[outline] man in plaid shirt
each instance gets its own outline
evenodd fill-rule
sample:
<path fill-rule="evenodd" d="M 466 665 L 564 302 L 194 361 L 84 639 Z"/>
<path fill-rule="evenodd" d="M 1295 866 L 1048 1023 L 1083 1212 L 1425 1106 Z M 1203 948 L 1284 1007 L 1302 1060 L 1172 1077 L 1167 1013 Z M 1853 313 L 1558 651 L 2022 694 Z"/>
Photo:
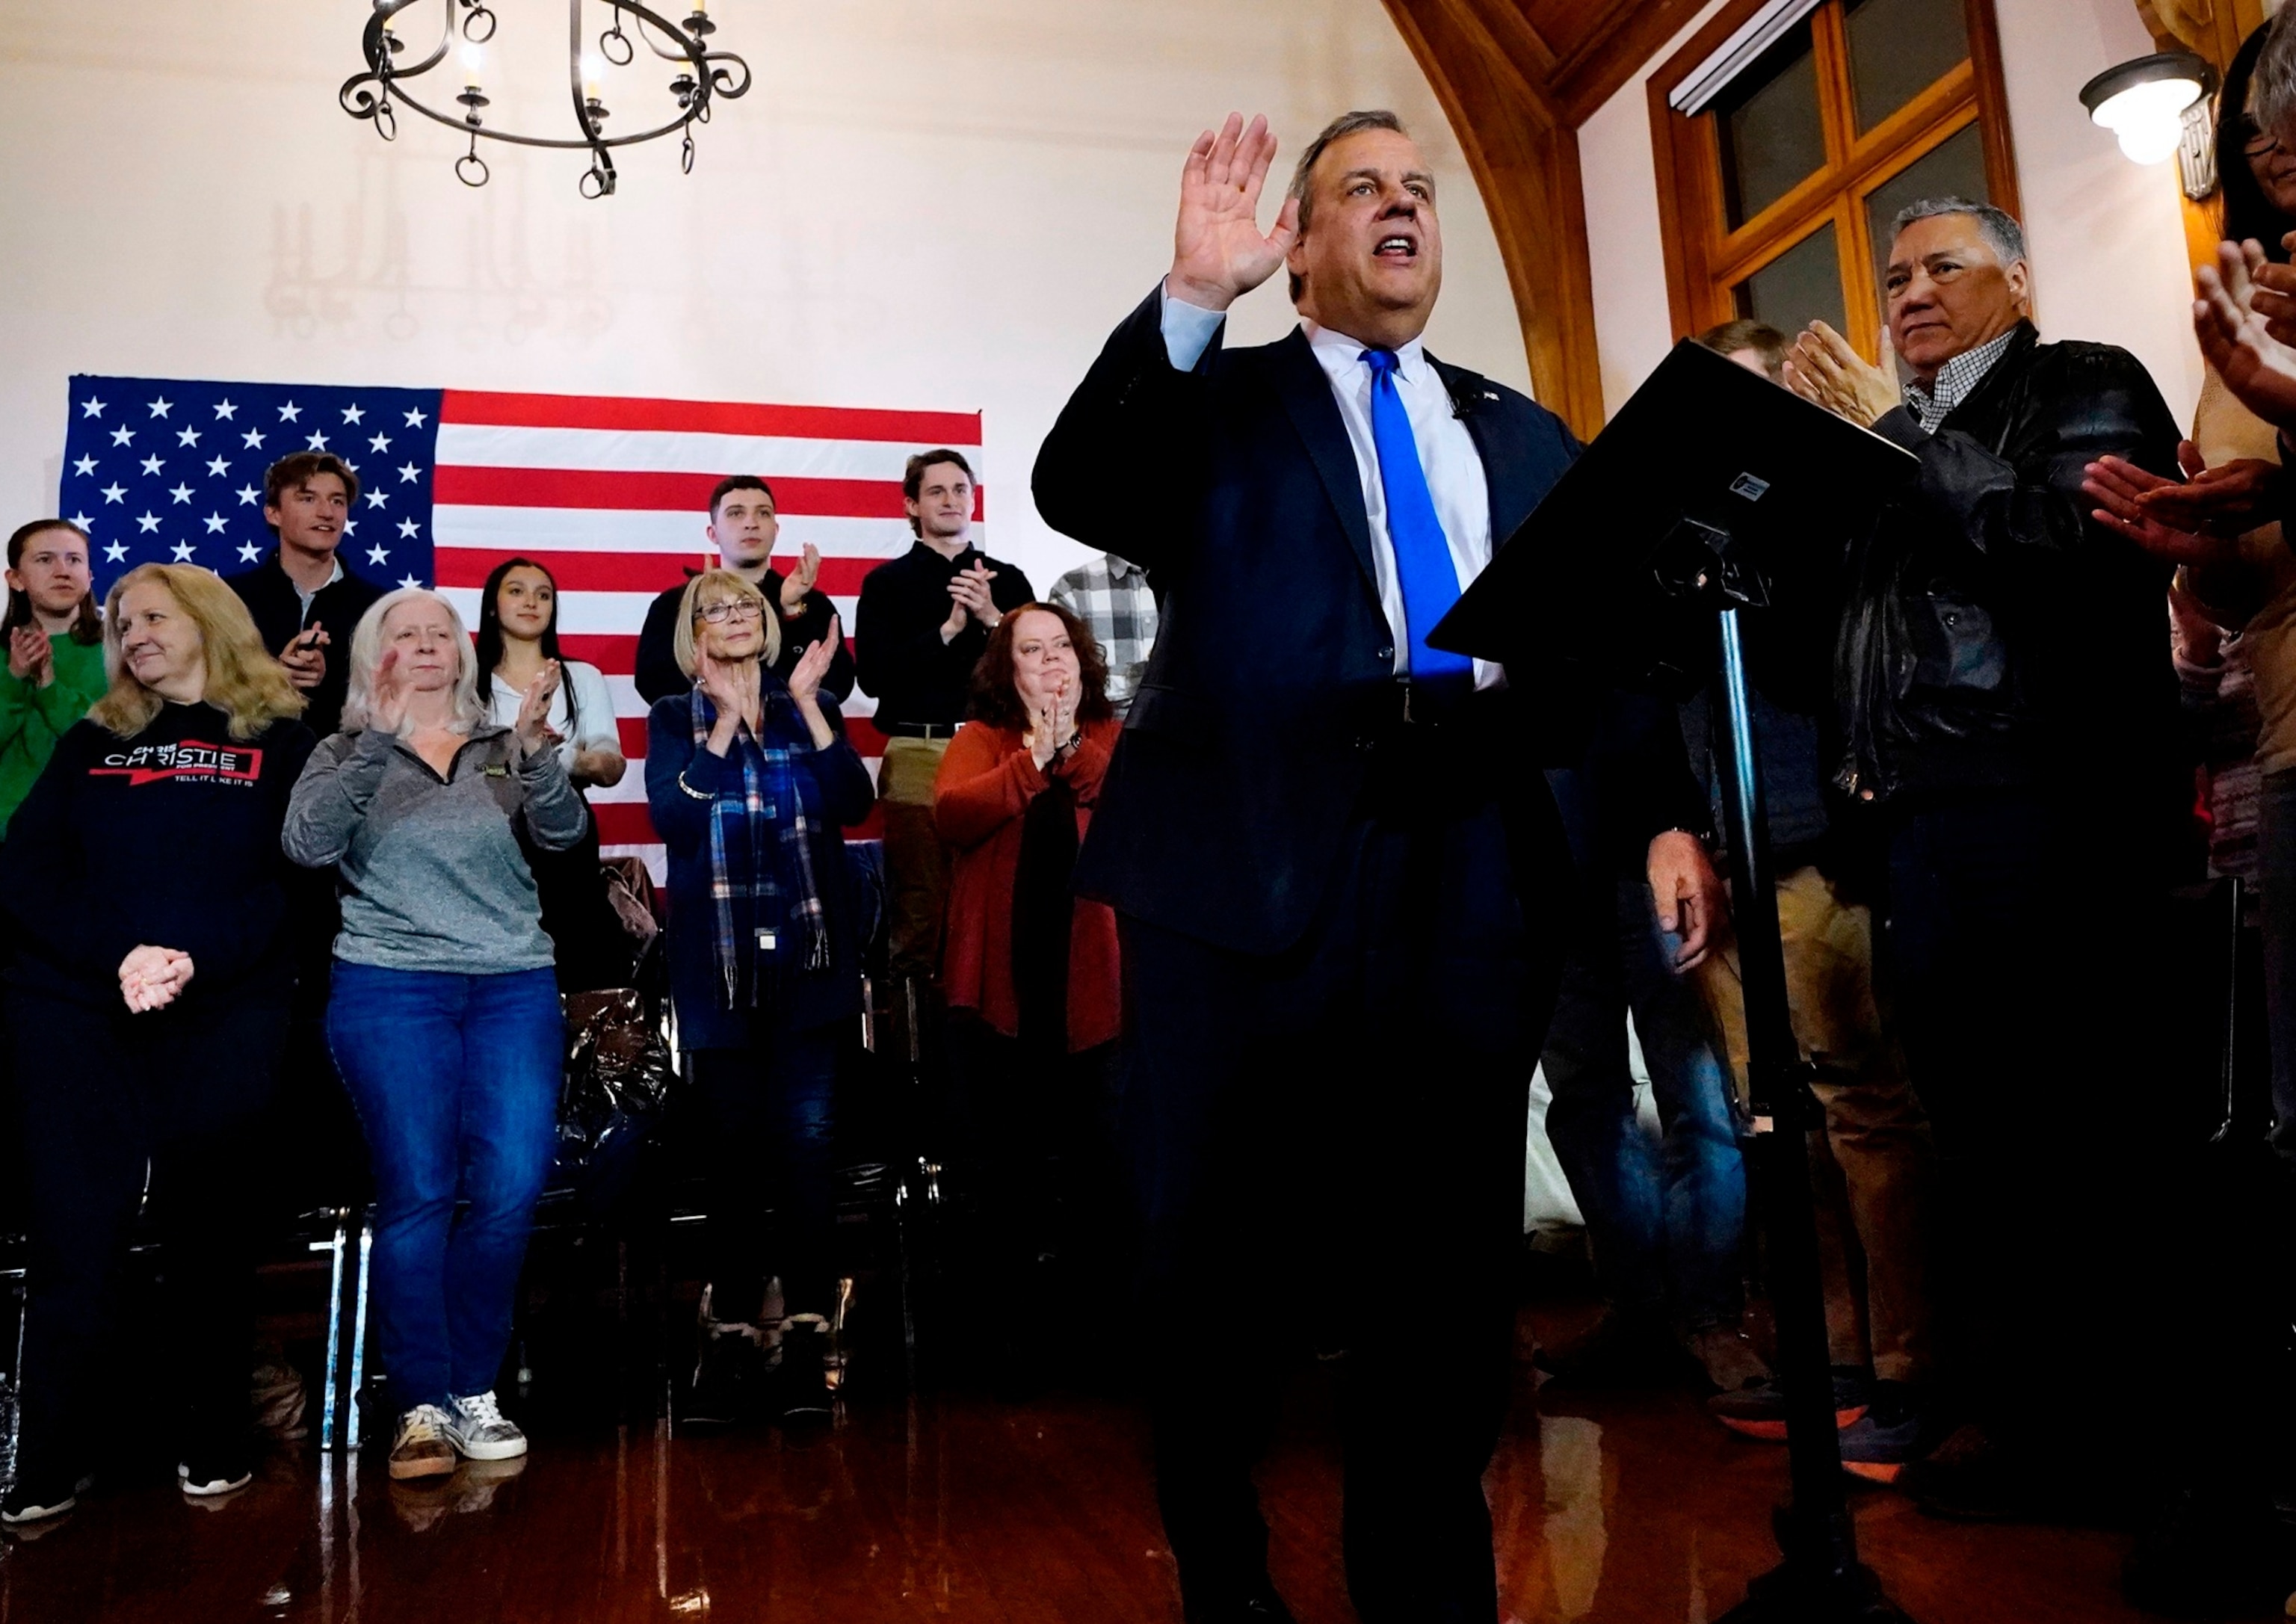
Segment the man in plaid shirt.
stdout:
<path fill-rule="evenodd" d="M 1062 575 L 1053 586 L 1049 601 L 1078 616 L 1101 646 L 1108 669 L 1107 695 L 1119 719 L 1126 715 L 1146 666 L 1158 630 L 1158 607 L 1143 569 L 1112 554 L 1106 554 Z"/>

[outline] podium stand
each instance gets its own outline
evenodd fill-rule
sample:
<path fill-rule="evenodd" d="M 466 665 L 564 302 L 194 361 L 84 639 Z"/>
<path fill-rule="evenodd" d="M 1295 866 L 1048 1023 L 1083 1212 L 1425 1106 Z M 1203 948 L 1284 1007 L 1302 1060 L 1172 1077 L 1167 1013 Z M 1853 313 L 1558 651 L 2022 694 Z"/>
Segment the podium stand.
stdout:
<path fill-rule="evenodd" d="M 1783 1559 L 1721 1624 L 1804 1624 L 1905 1620 L 1858 1560 L 1839 1452 L 1805 1134 L 1824 1125 L 1792 1029 L 1750 695 L 1744 616 L 1767 618 L 1766 635 L 1832 643 L 1825 611 L 1841 573 L 1843 545 L 1918 468 L 1910 453 L 1685 340 L 1631 398 L 1427 638 L 1433 646 L 1506 663 L 1511 683 L 1537 706 L 1546 674 L 1560 695 L 1596 685 L 1646 689 L 1684 699 L 1714 675 L 1726 745 L 1723 788 L 1749 1045 L 1755 1177 L 1765 1192 L 1780 1371 L 1787 1412 L 1792 1494 L 1775 1522 Z"/>

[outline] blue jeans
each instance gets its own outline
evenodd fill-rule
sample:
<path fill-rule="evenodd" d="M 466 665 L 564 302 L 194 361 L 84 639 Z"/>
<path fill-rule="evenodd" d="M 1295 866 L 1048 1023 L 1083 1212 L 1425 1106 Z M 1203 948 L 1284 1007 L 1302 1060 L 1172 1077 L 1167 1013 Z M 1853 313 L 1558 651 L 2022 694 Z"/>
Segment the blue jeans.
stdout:
<path fill-rule="evenodd" d="M 1587 1225 L 1598 1279 L 1606 1300 L 1621 1309 L 1671 1309 L 1686 1329 L 1735 1320 L 1742 1307 L 1742 1246 L 1748 1197 L 1729 1074 L 1710 1042 L 1696 988 L 1669 968 L 1676 941 L 1658 928 L 1648 888 L 1638 881 L 1588 877 L 1542 1061 L 1552 1097 L 1546 1128 Z M 1631 1011 L 1664 1132 L 1654 1148 L 1636 1119 L 1626 1027 Z"/>
<path fill-rule="evenodd" d="M 330 1048 L 364 1128 L 378 1196 L 373 1277 L 381 1352 L 398 1411 L 490 1390 L 509 1346 L 514 1296 L 534 1211 L 551 1163 L 562 1070 L 562 1021 L 554 974 L 548 968 L 488 975 L 394 971 L 336 962 L 327 1021 Z"/>

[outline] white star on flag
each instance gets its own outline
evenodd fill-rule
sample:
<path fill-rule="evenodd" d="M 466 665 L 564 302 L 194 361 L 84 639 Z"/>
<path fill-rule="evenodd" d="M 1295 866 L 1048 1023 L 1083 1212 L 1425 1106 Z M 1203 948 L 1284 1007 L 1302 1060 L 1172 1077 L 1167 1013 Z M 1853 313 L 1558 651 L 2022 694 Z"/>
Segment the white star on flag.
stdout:
<path fill-rule="evenodd" d="M 223 476 L 228 472 L 228 463 L 223 456 L 219 455 L 210 460 L 207 466 L 211 476 Z"/>
<path fill-rule="evenodd" d="M 232 420 L 237 408 L 234 404 L 226 399 L 214 406 L 215 417 L 219 420 Z"/>
<path fill-rule="evenodd" d="M 411 517 L 398 521 L 398 529 L 401 537 L 413 538 L 419 535 L 420 524 Z"/>
<path fill-rule="evenodd" d="M 132 442 L 135 432 L 132 430 L 123 426 L 113 430 L 111 437 L 114 444 L 125 446 Z"/>
<path fill-rule="evenodd" d="M 92 418 L 100 417 L 106 405 L 101 399 L 93 398 L 81 404 L 85 417 Z"/>
<path fill-rule="evenodd" d="M 92 475 L 95 471 L 96 465 L 94 458 L 84 455 L 81 458 L 75 460 L 74 468 L 75 474 L 85 475 Z"/>
<path fill-rule="evenodd" d="M 94 521 L 83 513 L 73 515 L 70 521 L 80 529 L 86 532 Z"/>
<path fill-rule="evenodd" d="M 421 471 L 418 466 L 410 463 L 400 466 L 398 470 L 402 482 L 413 482 L 420 479 Z"/>
<path fill-rule="evenodd" d="M 386 493 L 377 490 L 372 490 L 365 494 L 372 505 L 378 508 L 386 507 L 389 498 Z"/>
<path fill-rule="evenodd" d="M 387 435 L 379 432 L 369 440 L 370 447 L 376 452 L 387 452 L 392 443 Z"/>
<path fill-rule="evenodd" d="M 114 542 L 106 545 L 103 550 L 107 562 L 120 562 L 125 558 L 128 550 L 124 544 Z"/>
<path fill-rule="evenodd" d="M 407 427 L 421 428 L 425 421 L 425 414 L 419 409 L 409 409 L 404 414 Z"/>
<path fill-rule="evenodd" d="M 316 431 L 308 436 L 307 446 L 308 449 L 323 451 L 327 448 L 326 438 L 324 433 Z"/>
<path fill-rule="evenodd" d="M 423 582 L 411 574 L 398 581 L 398 586 L 405 588 L 414 588 L 422 586 Z"/>
<path fill-rule="evenodd" d="M 148 533 L 154 531 L 159 528 L 160 521 L 157 516 L 147 511 L 136 519 L 142 532 Z"/>
<path fill-rule="evenodd" d="M 179 486 L 172 489 L 169 493 L 174 502 L 179 504 L 189 504 L 192 495 L 189 486 L 179 484 Z"/>
<path fill-rule="evenodd" d="M 167 416 L 172 404 L 163 397 L 149 403 L 150 414 L 155 418 L 162 418 Z"/>
<path fill-rule="evenodd" d="M 204 520 L 209 533 L 213 534 L 222 532 L 227 529 L 227 521 L 221 514 L 212 513 Z"/>
<path fill-rule="evenodd" d="M 344 531 L 347 537 L 355 532 L 357 521 L 351 519 L 347 519 L 344 523 Z"/>
<path fill-rule="evenodd" d="M 177 542 L 172 549 L 175 561 L 180 562 L 190 562 L 195 551 L 193 544 L 186 542 Z"/>
<path fill-rule="evenodd" d="M 378 544 L 369 549 L 366 556 L 371 565 L 381 566 L 387 563 L 389 555 L 388 549 L 381 545 Z"/>
<path fill-rule="evenodd" d="M 342 414 L 342 421 L 346 423 L 355 425 L 360 424 L 365 412 L 355 404 L 344 408 Z"/>
<path fill-rule="evenodd" d="M 295 402 L 290 401 L 279 408 L 279 419 L 284 422 L 294 422 L 299 418 L 300 408 Z"/>
<path fill-rule="evenodd" d="M 264 443 L 264 437 L 260 431 L 250 429 L 242 434 L 243 446 L 252 448 L 260 448 Z"/>
<path fill-rule="evenodd" d="M 177 431 L 179 444 L 189 447 L 196 446 L 201 437 L 199 431 L 195 428 L 186 427 Z"/>
<path fill-rule="evenodd" d="M 156 475 L 160 472 L 162 466 L 161 459 L 155 455 L 142 460 L 141 466 L 146 476 Z"/>
<path fill-rule="evenodd" d="M 100 493 L 107 503 L 119 503 L 124 496 L 124 488 L 118 485 L 115 481 L 112 485 L 102 489 Z"/>
<path fill-rule="evenodd" d="M 242 487 L 236 494 L 242 505 L 254 504 L 261 494 L 254 486 Z"/>
<path fill-rule="evenodd" d="M 260 550 L 254 543 L 242 543 L 238 549 L 240 562 L 257 562 L 260 556 Z"/>

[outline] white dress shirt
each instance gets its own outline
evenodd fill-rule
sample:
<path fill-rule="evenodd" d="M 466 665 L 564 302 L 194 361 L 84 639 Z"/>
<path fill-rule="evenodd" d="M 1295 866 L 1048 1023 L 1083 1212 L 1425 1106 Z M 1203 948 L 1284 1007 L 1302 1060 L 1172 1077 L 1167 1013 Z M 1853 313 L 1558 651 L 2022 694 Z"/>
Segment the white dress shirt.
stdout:
<path fill-rule="evenodd" d="M 1416 339 L 1398 349 L 1397 385 L 1407 414 L 1424 475 L 1463 593 L 1489 562 L 1493 550 L 1488 479 L 1472 434 L 1455 413 L 1448 392 Z M 1308 321 L 1304 326 L 1315 357 L 1329 380 L 1355 455 L 1371 539 L 1374 570 L 1382 609 L 1394 638 L 1396 673 L 1407 675 L 1409 652 L 1405 602 L 1389 529 L 1370 413 L 1372 370 L 1363 358 L 1366 347 L 1359 341 Z M 1189 304 L 1165 293 L 1160 322 L 1168 357 L 1175 368 L 1190 371 L 1209 347 L 1226 315 Z M 1477 659 L 1473 677 L 1478 689 L 1501 685 L 1502 667 Z"/>
<path fill-rule="evenodd" d="M 607 750 L 622 753 L 612 693 L 598 667 L 581 660 L 563 659 L 560 688 L 552 696 L 547 715 L 548 725 L 563 736 L 558 750 L 562 764 L 570 773 L 578 750 Z M 524 693 L 496 677 L 491 685 L 490 718 L 496 726 L 513 727 L 524 701 Z M 578 733 L 568 727 L 570 690 L 574 700 L 579 725 Z"/>

